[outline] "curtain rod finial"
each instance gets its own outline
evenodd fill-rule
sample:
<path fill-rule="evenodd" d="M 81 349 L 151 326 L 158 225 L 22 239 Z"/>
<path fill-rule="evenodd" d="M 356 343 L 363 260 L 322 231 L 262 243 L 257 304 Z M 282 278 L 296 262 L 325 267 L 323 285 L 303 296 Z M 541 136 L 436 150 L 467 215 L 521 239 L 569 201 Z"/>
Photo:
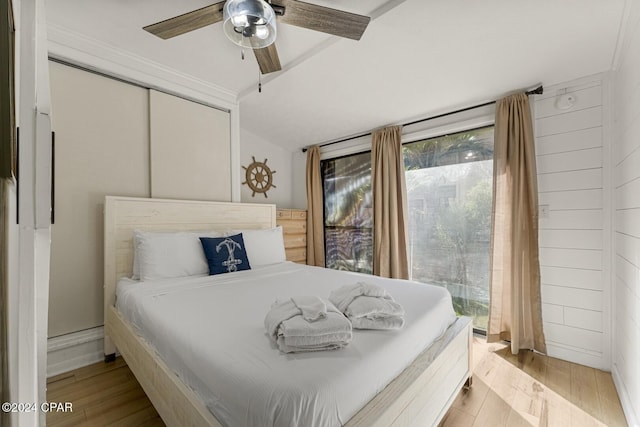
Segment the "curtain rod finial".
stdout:
<path fill-rule="evenodd" d="M 527 95 L 538 95 L 543 94 L 543 85 L 541 85 L 527 92 Z"/>

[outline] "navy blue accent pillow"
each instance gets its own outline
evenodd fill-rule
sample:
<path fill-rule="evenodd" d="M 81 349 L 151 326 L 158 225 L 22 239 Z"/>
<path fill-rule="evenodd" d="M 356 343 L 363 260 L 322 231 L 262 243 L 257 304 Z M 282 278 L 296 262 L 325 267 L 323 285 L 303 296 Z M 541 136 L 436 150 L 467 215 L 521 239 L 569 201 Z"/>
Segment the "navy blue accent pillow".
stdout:
<path fill-rule="evenodd" d="M 251 269 L 245 249 L 244 241 L 241 233 L 232 236 L 217 238 L 199 237 L 209 266 L 209 274 L 213 275 Z"/>

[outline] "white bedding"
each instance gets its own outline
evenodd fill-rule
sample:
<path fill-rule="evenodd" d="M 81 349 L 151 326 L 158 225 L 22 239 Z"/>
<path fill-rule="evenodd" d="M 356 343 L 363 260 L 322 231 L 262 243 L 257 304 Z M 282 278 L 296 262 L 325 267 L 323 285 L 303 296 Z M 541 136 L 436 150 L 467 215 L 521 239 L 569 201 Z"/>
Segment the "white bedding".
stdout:
<path fill-rule="evenodd" d="M 234 427 L 301 426 L 337 426 L 345 423 L 392 380 L 456 320 L 450 294 L 443 288 L 408 281 L 384 279 L 373 276 L 342 272 L 286 262 L 256 269 L 214 276 L 196 276 L 141 282 L 124 279 L 117 285 L 117 308 L 142 336 L 153 346 L 164 361 L 199 395 L 210 410 L 223 425 Z M 382 285 L 405 309 L 405 326 L 399 331 L 354 330 L 353 341 L 341 350 L 290 354 L 282 354 L 269 339 L 263 325 L 264 318 L 274 300 L 299 295 L 315 295 L 326 298 L 332 290 L 359 280 Z"/>

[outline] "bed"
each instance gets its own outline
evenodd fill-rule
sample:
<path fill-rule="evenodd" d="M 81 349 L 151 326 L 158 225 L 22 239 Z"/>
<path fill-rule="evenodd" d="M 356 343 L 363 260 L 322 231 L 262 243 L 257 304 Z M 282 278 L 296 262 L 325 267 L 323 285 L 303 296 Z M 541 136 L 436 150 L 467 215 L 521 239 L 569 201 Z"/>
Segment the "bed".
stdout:
<path fill-rule="evenodd" d="M 204 392 L 193 384 L 183 368 L 170 359 L 171 345 L 163 344 L 148 336 L 143 337 L 139 327 L 140 318 L 128 312 L 123 304 L 119 311 L 115 306 L 116 286 L 121 278 L 131 276 L 133 268 L 133 250 L 132 237 L 134 230 L 173 231 L 197 230 L 266 229 L 275 226 L 276 211 L 273 205 L 249 204 L 107 197 L 105 201 L 105 357 L 111 357 L 118 349 L 167 425 L 186 426 L 220 426 L 229 424 L 229 418 L 219 412 L 220 420 L 210 410 L 213 406 L 207 394 L 217 395 L 216 384 L 209 392 Z M 471 323 L 469 318 L 459 318 L 443 331 L 438 332 L 439 338 L 425 350 L 417 349 L 419 355 L 403 370 L 397 367 L 392 380 L 380 391 L 368 397 L 365 403 L 356 403 L 358 410 L 346 409 L 339 422 L 347 426 L 434 425 L 440 421 L 462 387 L 470 384 Z M 272 276 L 281 282 L 281 275 L 308 274 L 309 268 L 286 262 L 282 267 L 267 267 L 262 271 L 233 273 L 233 281 L 256 274 L 266 278 Z M 196 276 L 189 285 L 198 291 L 209 278 Z M 265 340 L 264 349 L 278 355 L 277 349 L 268 348 L 267 338 L 256 335 L 251 341 Z M 126 299 L 126 281 L 120 281 L 120 303 Z M 220 379 L 220 390 L 227 389 L 229 379 Z M 246 294 L 259 294 L 261 288 L 247 288 Z M 363 347 L 354 345 L 352 349 L 344 349 L 345 356 Z M 224 285 L 216 284 L 215 292 L 223 292 Z M 155 284 L 149 288 L 149 292 L 159 292 Z M 173 351 L 178 354 L 182 353 L 179 343 Z M 421 340 L 419 333 L 410 342 Z M 293 359 L 298 361 L 305 358 L 304 354 Z M 169 287 L 160 293 L 173 292 Z M 171 342 L 179 342 L 177 334 Z M 374 341 L 374 337 L 360 339 Z M 335 274 L 324 270 L 322 274 Z M 232 379 L 243 375 L 233 374 Z M 261 300 L 269 298 L 262 294 Z M 156 322 L 147 320 L 148 325 Z"/>

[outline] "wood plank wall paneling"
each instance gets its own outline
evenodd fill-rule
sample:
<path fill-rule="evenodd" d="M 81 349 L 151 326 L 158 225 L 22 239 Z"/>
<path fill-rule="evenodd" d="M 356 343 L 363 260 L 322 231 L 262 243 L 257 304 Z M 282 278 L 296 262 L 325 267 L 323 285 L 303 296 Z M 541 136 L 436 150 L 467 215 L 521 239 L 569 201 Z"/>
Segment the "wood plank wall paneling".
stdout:
<path fill-rule="evenodd" d="M 283 233 L 286 255 L 287 260 L 299 263 L 306 264 L 307 259 L 306 254 L 306 220 L 307 214 L 306 210 L 292 209 L 277 209 L 276 214 L 276 224 L 283 227 Z"/>
<path fill-rule="evenodd" d="M 538 137 L 536 144 L 537 154 L 541 155 L 570 152 L 579 150 L 595 148 L 600 148 L 602 144 L 602 131 L 601 127 L 588 128 L 583 130 L 573 131 L 569 137 L 564 134 L 558 134 Z"/>
<path fill-rule="evenodd" d="M 630 8 L 618 66 L 613 77 L 614 130 L 612 148 L 613 177 L 614 225 L 613 241 L 614 289 L 612 301 L 614 322 L 612 367 L 630 425 L 640 423 L 640 158 L 640 4 L 633 1 Z"/>
<path fill-rule="evenodd" d="M 603 83 L 600 76 L 580 82 L 545 88 L 545 94 L 535 101 L 535 123 L 539 204 L 548 206 L 548 217 L 539 219 L 539 238 L 544 329 L 550 355 L 600 368 L 604 367 L 604 316 L 606 312 L 603 304 L 606 279 L 603 273 L 605 261 L 605 200 L 603 161 Z M 556 107 L 556 99 L 565 92 L 574 96 L 575 105 L 564 111 Z"/>
<path fill-rule="evenodd" d="M 572 269 L 561 267 L 555 267 L 547 266 L 545 267 L 541 267 L 541 275 L 545 277 L 545 283 L 552 285 L 567 287 L 572 287 L 582 289 L 602 290 L 602 285 L 603 279 L 601 270 Z"/>

